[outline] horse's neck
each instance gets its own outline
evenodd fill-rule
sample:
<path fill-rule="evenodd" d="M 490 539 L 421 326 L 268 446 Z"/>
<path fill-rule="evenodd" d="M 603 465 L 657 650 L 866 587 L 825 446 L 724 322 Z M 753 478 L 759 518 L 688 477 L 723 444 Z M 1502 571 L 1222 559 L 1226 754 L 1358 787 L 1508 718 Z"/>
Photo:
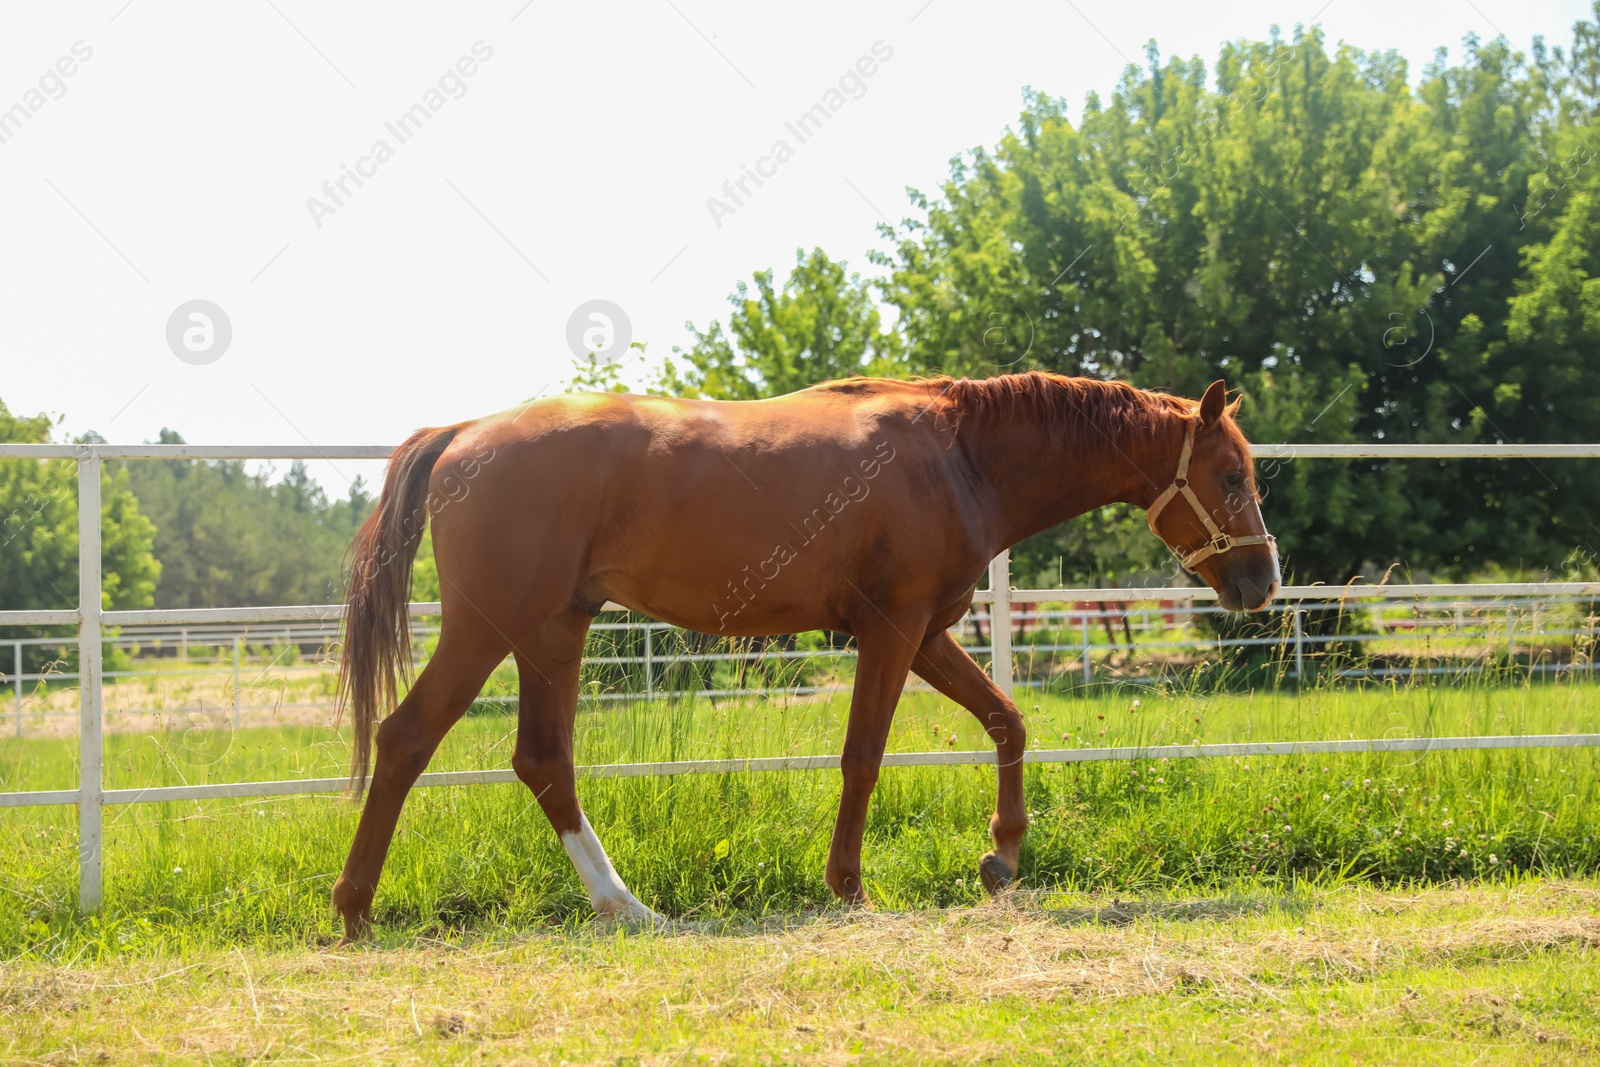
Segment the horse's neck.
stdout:
<path fill-rule="evenodd" d="M 1131 503 L 1146 508 L 1170 479 L 1177 449 L 1166 433 L 1155 436 L 1111 431 L 1081 435 L 1078 444 L 1062 445 L 1061 437 L 1024 419 L 1006 423 L 997 419 L 969 438 L 966 444 L 999 518 L 995 529 L 1004 547 L 1063 522 L 1111 503 Z"/>

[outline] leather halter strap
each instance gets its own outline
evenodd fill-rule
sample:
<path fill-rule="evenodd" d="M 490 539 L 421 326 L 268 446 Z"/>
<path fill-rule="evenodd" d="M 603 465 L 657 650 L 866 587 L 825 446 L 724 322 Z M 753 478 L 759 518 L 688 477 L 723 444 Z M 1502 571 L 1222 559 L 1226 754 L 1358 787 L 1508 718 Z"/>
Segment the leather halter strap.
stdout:
<path fill-rule="evenodd" d="M 1194 444 L 1196 423 L 1189 421 L 1174 480 L 1156 499 L 1147 510 L 1147 520 L 1150 530 L 1167 545 L 1186 570 L 1193 572 L 1198 564 L 1214 555 L 1225 553 L 1239 546 L 1262 544 L 1275 546 L 1275 538 L 1268 534 L 1237 537 L 1225 532 L 1218 527 L 1193 490 L 1188 479 L 1188 468 Z M 1189 503 L 1203 525 L 1209 537 L 1207 543 L 1191 552 L 1183 553 L 1173 547 L 1156 529 L 1156 520 L 1167 504 L 1180 495 Z"/>

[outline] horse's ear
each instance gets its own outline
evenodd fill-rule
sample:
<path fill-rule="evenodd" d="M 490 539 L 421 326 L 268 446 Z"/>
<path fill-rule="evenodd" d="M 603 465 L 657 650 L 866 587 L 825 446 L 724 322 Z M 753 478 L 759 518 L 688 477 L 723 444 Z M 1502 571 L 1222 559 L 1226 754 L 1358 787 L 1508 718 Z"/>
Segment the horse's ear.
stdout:
<path fill-rule="evenodd" d="M 1217 380 L 1208 387 L 1200 403 L 1200 425 L 1202 429 L 1208 429 L 1216 425 L 1221 419 L 1224 413 L 1226 404 L 1226 386 L 1224 380 Z"/>

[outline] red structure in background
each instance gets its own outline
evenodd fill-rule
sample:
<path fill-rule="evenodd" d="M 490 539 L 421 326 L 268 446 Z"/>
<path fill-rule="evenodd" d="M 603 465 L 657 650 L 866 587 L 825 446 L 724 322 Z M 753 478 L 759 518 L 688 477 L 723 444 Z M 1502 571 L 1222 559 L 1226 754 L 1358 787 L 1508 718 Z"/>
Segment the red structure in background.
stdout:
<path fill-rule="evenodd" d="M 1064 620 L 1068 625 L 1076 624 L 1082 616 L 1101 622 L 1112 642 L 1116 643 L 1115 628 L 1120 627 L 1131 646 L 1132 636 L 1129 619 L 1133 612 L 1128 604 L 1108 601 L 1100 602 L 1076 601 L 1069 607 L 1074 616 Z M 1013 601 L 1011 607 L 1011 631 L 1016 636 L 1027 634 L 1030 624 L 1041 621 L 1033 617 L 1042 605 L 1036 602 Z M 971 620 L 979 640 L 991 640 L 991 616 L 986 606 L 978 605 Z M 1156 602 L 1162 620 L 1168 626 L 1176 626 L 1180 619 L 1179 601 L 1161 600 Z M 1185 621 L 1191 612 L 1185 608 L 1181 613 Z"/>

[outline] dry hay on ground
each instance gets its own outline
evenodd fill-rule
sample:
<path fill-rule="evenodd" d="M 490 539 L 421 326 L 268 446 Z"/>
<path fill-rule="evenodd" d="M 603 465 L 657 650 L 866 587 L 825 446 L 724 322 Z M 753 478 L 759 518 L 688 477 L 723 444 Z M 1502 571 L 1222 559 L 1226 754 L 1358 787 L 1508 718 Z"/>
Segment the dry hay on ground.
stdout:
<path fill-rule="evenodd" d="M 94 967 L 22 965 L 0 972 L 0 1008 L 32 1048 L 106 1048 L 116 1058 L 309 1055 L 427 1061 L 431 1042 L 472 1042 L 494 1057 L 531 1053 L 580 1062 L 622 1046 L 655 1063 L 650 1047 L 684 1049 L 693 1037 L 697 1056 L 716 1061 L 732 1048 L 790 1042 L 806 1062 L 851 1062 L 864 1053 L 959 1060 L 1003 1054 L 1010 1041 L 959 1020 L 1065 1002 L 1103 1010 L 1209 999 L 1224 1017 L 1285 1011 L 1305 991 L 1375 987 L 1383 976 L 1442 968 L 1481 977 L 1481 968 L 1563 952 L 1586 965 L 1600 938 L 1600 892 L 1586 884 L 1552 883 L 1523 888 L 1456 888 L 1407 894 L 1344 890 L 1333 904 L 1302 897 L 1056 906 L 1048 897 L 1018 894 L 976 909 L 906 914 L 838 912 L 727 930 L 705 926 L 623 937 L 598 925 L 516 939 L 262 953 L 222 950 L 189 961 L 125 960 Z M 1465 982 L 1456 987 L 1406 992 L 1380 1008 L 1319 1010 L 1291 1025 L 1292 1010 L 1263 1032 L 1284 1041 L 1295 1027 L 1355 1027 L 1390 1022 L 1579 1052 L 1568 1034 L 1524 1019 L 1505 990 Z"/>

